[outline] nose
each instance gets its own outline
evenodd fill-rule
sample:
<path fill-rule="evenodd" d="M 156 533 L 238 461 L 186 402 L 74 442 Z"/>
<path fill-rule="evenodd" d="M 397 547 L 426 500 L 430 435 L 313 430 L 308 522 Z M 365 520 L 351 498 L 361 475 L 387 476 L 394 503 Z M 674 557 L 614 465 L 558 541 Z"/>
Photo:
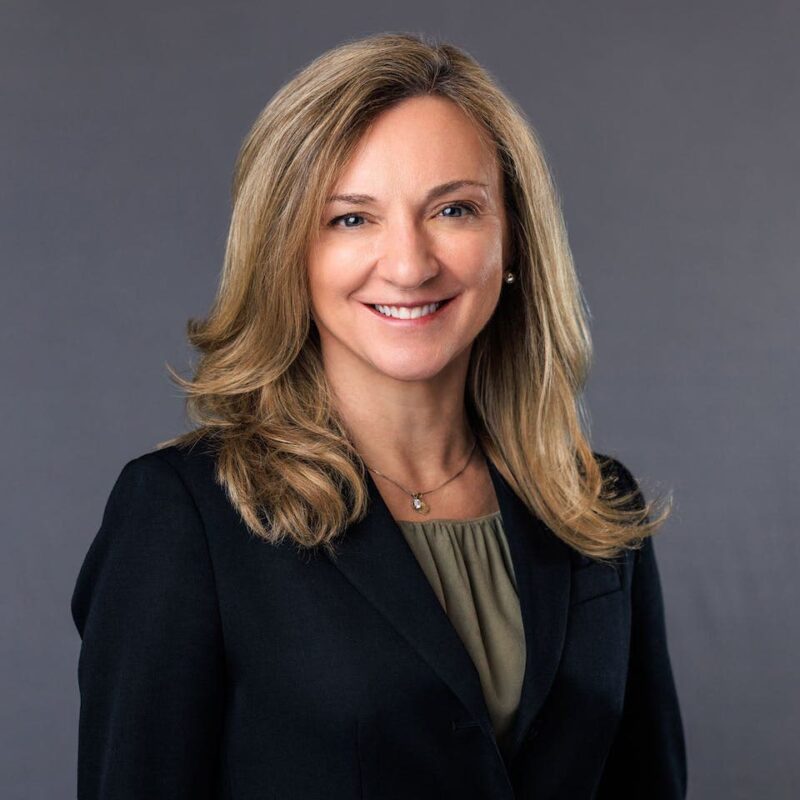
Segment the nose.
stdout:
<path fill-rule="evenodd" d="M 387 224 L 381 256 L 378 260 L 378 273 L 384 280 L 401 288 L 414 289 L 437 275 L 441 269 L 434 253 L 431 239 L 424 229 L 423 225 L 409 215 L 402 218 L 396 218 Z"/>

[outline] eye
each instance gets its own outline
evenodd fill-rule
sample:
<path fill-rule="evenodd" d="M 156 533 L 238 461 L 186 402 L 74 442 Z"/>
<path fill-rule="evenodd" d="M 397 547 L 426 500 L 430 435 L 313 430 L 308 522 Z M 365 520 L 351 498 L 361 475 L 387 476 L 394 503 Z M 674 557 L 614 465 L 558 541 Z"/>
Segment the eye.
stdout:
<path fill-rule="evenodd" d="M 473 215 L 473 216 L 477 214 L 477 209 L 469 203 L 459 202 L 461 203 L 452 203 L 442 209 L 442 213 L 443 212 L 448 209 L 459 209 L 466 210 L 468 214 Z M 459 214 L 454 218 L 459 218 L 463 215 Z M 455 215 L 447 214 L 451 217 Z"/>
<path fill-rule="evenodd" d="M 356 213 L 347 213 L 333 218 L 328 223 L 328 227 L 342 227 L 349 228 L 360 227 L 360 225 L 339 225 L 340 222 L 346 220 L 362 220 L 365 218 L 361 215 Z M 449 209 L 458 209 L 462 211 L 466 211 L 468 215 L 476 216 L 478 212 L 472 204 L 463 202 L 449 204 L 443 208 L 441 213 Z M 455 218 L 461 218 L 463 214 L 447 214 L 444 216 Z"/>
<path fill-rule="evenodd" d="M 334 218 L 328 223 L 329 227 L 346 227 L 350 228 L 354 227 L 358 227 L 358 225 L 355 226 L 351 225 L 339 226 L 338 223 L 340 220 L 353 219 L 363 219 L 363 216 L 353 213 L 349 213 L 347 214 L 341 215 Z"/>

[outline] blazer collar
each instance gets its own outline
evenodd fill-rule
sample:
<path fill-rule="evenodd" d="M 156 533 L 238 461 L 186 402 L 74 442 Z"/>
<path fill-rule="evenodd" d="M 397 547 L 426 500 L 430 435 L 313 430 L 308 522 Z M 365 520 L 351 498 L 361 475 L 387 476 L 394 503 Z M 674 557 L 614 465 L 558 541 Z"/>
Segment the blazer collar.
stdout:
<path fill-rule="evenodd" d="M 333 562 L 344 575 L 388 620 L 461 700 L 474 720 L 494 739 L 494 733 L 477 671 L 467 650 L 446 614 L 368 471 L 367 479 L 370 496 L 370 511 L 361 521 L 350 526 L 337 543 Z M 527 731 L 546 698 L 556 673 L 564 644 L 567 622 L 571 573 L 569 549 L 536 515 L 532 514 L 491 462 L 487 459 L 515 571 L 526 643 L 526 664 L 520 701 L 513 727 L 508 757 L 509 763 L 518 752 Z"/>

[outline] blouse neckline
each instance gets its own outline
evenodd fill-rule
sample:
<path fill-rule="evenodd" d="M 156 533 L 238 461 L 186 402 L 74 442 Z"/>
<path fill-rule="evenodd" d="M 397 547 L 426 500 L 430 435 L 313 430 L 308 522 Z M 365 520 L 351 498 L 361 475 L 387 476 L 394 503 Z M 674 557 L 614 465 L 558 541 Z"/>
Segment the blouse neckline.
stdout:
<path fill-rule="evenodd" d="M 477 523 L 492 520 L 501 516 L 501 510 L 496 511 L 482 516 L 465 519 L 443 518 L 437 518 L 425 520 L 395 520 L 399 524 L 424 525 L 440 523 L 445 524 L 464 524 Z"/>

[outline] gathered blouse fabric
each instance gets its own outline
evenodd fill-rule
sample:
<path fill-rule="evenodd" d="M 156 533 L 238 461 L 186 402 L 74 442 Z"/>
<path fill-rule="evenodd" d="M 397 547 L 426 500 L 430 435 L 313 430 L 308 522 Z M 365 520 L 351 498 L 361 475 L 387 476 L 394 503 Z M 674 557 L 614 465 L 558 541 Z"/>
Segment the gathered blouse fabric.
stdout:
<path fill-rule="evenodd" d="M 465 520 L 439 519 L 415 521 L 398 519 L 398 524 L 447 615 L 468 651 L 477 669 L 499 747 L 503 750 L 507 747 L 521 692 L 526 660 L 524 633 L 512 560 L 502 523 L 501 512 L 496 512 L 485 516 Z"/>

